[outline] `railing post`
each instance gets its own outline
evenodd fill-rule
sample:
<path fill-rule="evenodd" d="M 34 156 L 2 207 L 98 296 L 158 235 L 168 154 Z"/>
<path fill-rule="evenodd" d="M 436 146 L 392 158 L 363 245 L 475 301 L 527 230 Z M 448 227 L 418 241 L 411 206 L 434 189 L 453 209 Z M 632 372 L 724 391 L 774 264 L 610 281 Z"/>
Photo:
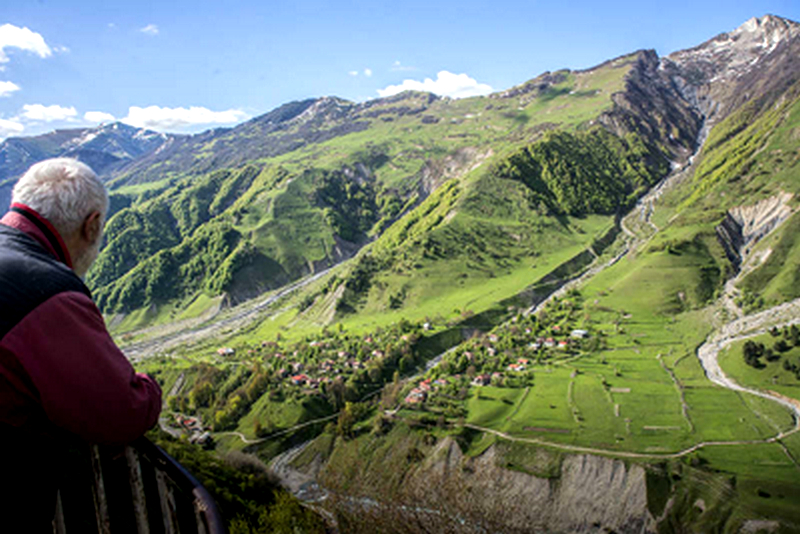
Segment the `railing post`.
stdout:
<path fill-rule="evenodd" d="M 92 473 L 91 482 L 81 476 L 74 479 L 75 494 L 63 489 L 57 498 L 57 513 L 53 523 L 54 534 L 67 534 L 65 524 L 70 527 L 69 531 L 94 531 L 90 507 L 94 507 L 94 518 L 97 534 L 112 534 L 116 531 L 129 533 L 135 528 L 138 534 L 164 533 L 169 534 L 191 533 L 204 534 L 226 534 L 226 527 L 211 495 L 186 469 L 153 443 L 143 438 L 121 450 L 92 446 L 89 450 Z M 87 483 L 91 484 L 93 504 L 89 504 L 88 492 L 84 493 Z"/>
<path fill-rule="evenodd" d="M 202 500 L 198 499 L 195 495 L 194 505 L 196 525 L 198 534 L 208 534 L 206 526 L 207 526 L 206 512 L 207 510 L 205 505 Z"/>
<path fill-rule="evenodd" d="M 125 455 L 129 471 L 129 480 L 130 484 L 137 530 L 139 534 L 150 534 L 150 528 L 148 518 L 144 486 L 138 452 L 132 446 L 125 446 Z"/>
<path fill-rule="evenodd" d="M 167 483 L 166 475 L 160 470 L 156 470 L 156 477 L 163 520 L 164 524 L 164 529 L 166 534 L 179 534 L 179 528 L 177 520 L 177 506 L 173 490 Z"/>
<path fill-rule="evenodd" d="M 66 534 L 66 530 L 65 526 L 63 506 L 61 496 L 61 490 L 58 490 L 57 494 L 55 516 L 53 521 L 54 525 L 54 534 Z"/>
<path fill-rule="evenodd" d="M 99 448 L 96 444 L 91 447 L 91 459 L 94 482 L 92 489 L 96 519 L 99 534 L 111 534 L 108 506 L 103 476 Z"/>

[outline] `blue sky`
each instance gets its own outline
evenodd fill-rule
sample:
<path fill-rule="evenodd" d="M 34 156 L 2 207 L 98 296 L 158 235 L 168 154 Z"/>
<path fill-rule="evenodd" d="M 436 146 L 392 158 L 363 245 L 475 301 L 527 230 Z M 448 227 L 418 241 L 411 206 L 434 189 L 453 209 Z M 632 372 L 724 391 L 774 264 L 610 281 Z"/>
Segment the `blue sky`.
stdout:
<path fill-rule="evenodd" d="M 800 21 L 800 2 L 794 0 L 661 1 L 530 1 L 494 2 L 431 0 L 325 2 L 321 1 L 168 1 L 28 0 L 3 3 L 0 19 L 0 139 L 12 135 L 32 135 L 64 127 L 78 127 L 118 119 L 164 131 L 196 132 L 209 127 L 234 124 L 291 100 L 328 95 L 361 101 L 408 87 L 428 89 L 460 97 L 508 88 L 548 70 L 586 68 L 637 49 L 652 48 L 662 55 L 700 43 L 724 31 L 730 31 L 752 17 L 770 13 Z"/>

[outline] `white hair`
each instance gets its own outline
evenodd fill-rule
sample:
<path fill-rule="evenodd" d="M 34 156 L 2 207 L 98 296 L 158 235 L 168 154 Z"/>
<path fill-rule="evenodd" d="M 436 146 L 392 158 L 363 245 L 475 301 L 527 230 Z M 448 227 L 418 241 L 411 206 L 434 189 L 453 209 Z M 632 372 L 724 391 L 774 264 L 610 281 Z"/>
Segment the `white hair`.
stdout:
<path fill-rule="evenodd" d="M 109 200 L 105 187 L 91 168 L 83 163 L 71 158 L 55 158 L 40 162 L 32 166 L 14 186 L 12 194 L 12 202 L 21 203 L 33 209 L 50 222 L 62 236 L 67 236 L 78 230 L 87 216 L 94 211 L 99 211 L 105 219 L 108 210 Z"/>

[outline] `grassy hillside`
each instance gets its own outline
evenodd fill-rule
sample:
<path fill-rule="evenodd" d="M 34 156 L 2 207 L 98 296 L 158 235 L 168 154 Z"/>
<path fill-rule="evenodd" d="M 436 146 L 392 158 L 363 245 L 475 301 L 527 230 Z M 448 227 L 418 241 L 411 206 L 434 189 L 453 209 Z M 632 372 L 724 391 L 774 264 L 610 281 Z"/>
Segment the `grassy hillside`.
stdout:
<path fill-rule="evenodd" d="M 536 156 L 544 163 L 544 178 L 559 198 L 550 203 L 553 212 L 577 215 L 613 212 L 621 197 L 630 197 L 653 176 L 642 181 L 642 168 L 619 169 L 611 156 L 626 151 L 634 161 L 642 147 L 630 140 L 612 140 L 609 134 L 579 132 L 591 119 L 613 107 L 611 95 L 623 89 L 625 77 L 639 56 L 631 55 L 587 71 L 550 73 L 504 93 L 461 100 L 439 99 L 417 92 L 357 105 L 329 99 L 269 119 L 284 121 L 266 135 L 285 148 L 275 152 L 233 151 L 236 142 L 247 143 L 259 119 L 203 142 L 201 137 L 182 147 L 179 160 L 151 162 L 152 187 L 134 169 L 129 179 L 120 177 L 112 196 L 116 210 L 108 225 L 108 241 L 88 280 L 106 314 L 166 306 L 178 313 L 201 293 L 212 297 L 225 292 L 238 301 L 343 260 L 373 237 L 378 237 L 450 177 L 463 176 L 486 160 L 508 161 L 550 130 L 575 133 L 546 135 L 549 153 Z M 556 162 L 575 157 L 589 157 L 597 168 L 593 190 L 580 193 L 582 200 L 563 197 L 574 188 L 556 185 L 572 173 Z M 295 144 L 285 142 L 288 136 L 311 131 L 312 123 L 317 130 L 351 124 L 361 125 L 331 136 L 313 136 Z M 599 192 L 619 170 L 625 175 L 600 197 Z M 536 203 L 511 190 L 508 202 Z M 580 154 L 567 153 L 575 139 L 583 139 Z M 596 205 L 587 204 L 586 195 L 598 198 Z M 576 184 L 585 177 L 576 175 L 571 178 Z M 462 193 L 472 187 L 466 179 Z M 248 153 L 252 158 L 239 167 Z M 224 166 L 234 159 L 238 166 Z M 533 195 L 530 185 L 524 195 Z"/>

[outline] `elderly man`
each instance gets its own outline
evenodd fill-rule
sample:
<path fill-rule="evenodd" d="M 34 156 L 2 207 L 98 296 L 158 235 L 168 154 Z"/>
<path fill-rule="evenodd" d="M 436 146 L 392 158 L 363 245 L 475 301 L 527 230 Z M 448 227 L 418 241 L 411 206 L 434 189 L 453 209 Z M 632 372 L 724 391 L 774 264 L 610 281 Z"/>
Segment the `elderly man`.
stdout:
<path fill-rule="evenodd" d="M 137 374 L 110 336 L 101 315 L 82 280 L 98 253 L 109 202 L 105 187 L 89 167 L 75 160 L 62 158 L 43 161 L 30 168 L 13 189 L 11 210 L 0 220 L 0 434 L 0 463 L 0 507 L 7 525 L 7 514 L 36 509 L 25 532 L 48 529 L 55 501 L 59 448 L 75 439 L 97 444 L 122 444 L 137 438 L 156 423 L 161 409 L 161 389 L 147 375 Z"/>

